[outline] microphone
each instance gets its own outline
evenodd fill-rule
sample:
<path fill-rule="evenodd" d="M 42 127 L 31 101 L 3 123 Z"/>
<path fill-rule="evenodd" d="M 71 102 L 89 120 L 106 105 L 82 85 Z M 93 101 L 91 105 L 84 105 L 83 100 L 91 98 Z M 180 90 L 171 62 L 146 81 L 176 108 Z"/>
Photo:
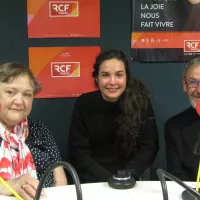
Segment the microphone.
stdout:
<path fill-rule="evenodd" d="M 198 156 L 200 156 L 200 129 L 198 132 L 197 139 L 197 144 L 196 142 L 195 146 L 193 150 L 193 153 Z M 200 116 L 200 100 L 198 100 L 196 106 L 196 111 L 199 116 Z M 199 129 L 200 127 L 199 126 L 195 128 Z"/>
<path fill-rule="evenodd" d="M 197 141 L 194 147 L 193 151 L 194 155 L 199 156 L 200 156 L 200 131 L 198 131 L 197 137 Z M 183 200 L 194 200 L 194 199 L 190 194 L 189 195 L 187 191 L 184 191 L 182 194 L 182 196 Z M 199 116 L 200 116 L 200 100 L 198 100 L 196 106 L 196 111 Z M 199 129 L 199 128 L 198 124 L 196 128 Z"/>
<path fill-rule="evenodd" d="M 198 132 L 197 139 L 197 141 L 194 147 L 193 152 L 196 156 L 200 156 L 200 129 Z M 196 106 L 196 111 L 199 116 L 200 116 L 200 100 L 198 100 Z M 198 126 L 194 128 L 199 129 L 200 128 L 200 126 Z"/>
<path fill-rule="evenodd" d="M 81 187 L 80 180 L 76 171 L 72 165 L 68 163 L 63 161 L 59 161 L 59 162 L 54 163 L 51 165 L 49 167 L 45 172 L 42 177 L 40 181 L 37 189 L 36 192 L 35 196 L 33 200 L 38 200 L 40 199 L 41 191 L 46 180 L 50 174 L 56 167 L 61 166 L 68 170 L 70 172 L 70 176 L 71 175 L 75 185 L 77 196 L 77 200 L 82 200 L 82 192 Z"/>
<path fill-rule="evenodd" d="M 116 174 L 109 178 L 108 183 L 108 184 L 111 188 L 118 189 L 129 189 L 134 187 L 136 183 L 136 180 L 132 177 L 130 173 L 129 173 L 124 170 L 119 170 L 118 169 L 117 174 Z"/>
<path fill-rule="evenodd" d="M 197 199 L 200 199 L 200 194 L 195 190 L 189 186 L 187 185 L 179 179 L 176 177 L 165 171 L 161 169 L 157 169 L 157 173 L 159 180 L 160 180 L 163 194 L 163 200 L 168 200 L 168 194 L 167 185 L 165 180 L 165 176 L 166 177 L 171 180 L 174 181 L 185 189 L 187 190 L 182 193 L 182 199 L 184 200 L 188 200 L 188 196 L 193 197 Z M 189 195 L 185 196 L 187 195 L 183 195 L 187 193 Z"/>
<path fill-rule="evenodd" d="M 198 100 L 196 106 L 196 111 L 199 116 L 200 116 L 200 100 Z"/>

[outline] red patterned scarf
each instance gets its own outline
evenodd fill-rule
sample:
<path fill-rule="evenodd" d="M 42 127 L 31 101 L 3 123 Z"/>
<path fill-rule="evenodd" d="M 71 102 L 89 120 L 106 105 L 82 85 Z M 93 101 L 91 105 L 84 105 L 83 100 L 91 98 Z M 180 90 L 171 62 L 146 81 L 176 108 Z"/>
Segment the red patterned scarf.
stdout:
<path fill-rule="evenodd" d="M 28 127 L 27 118 L 20 123 L 14 126 L 14 127 L 10 134 L 4 127 L 0 122 L 0 138 L 2 138 L 2 140 L 0 148 L 0 176 L 5 180 L 16 178 L 27 173 L 29 173 L 32 177 L 37 178 L 36 170 L 33 158 L 31 153 L 28 147 L 25 143 L 25 140 L 28 136 L 29 132 Z"/>

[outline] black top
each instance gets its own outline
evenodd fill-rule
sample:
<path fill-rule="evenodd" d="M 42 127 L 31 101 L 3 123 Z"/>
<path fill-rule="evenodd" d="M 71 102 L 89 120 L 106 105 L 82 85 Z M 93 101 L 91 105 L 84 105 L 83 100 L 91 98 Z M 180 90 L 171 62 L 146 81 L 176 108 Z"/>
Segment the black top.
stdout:
<path fill-rule="evenodd" d="M 40 180 L 42 176 L 48 167 L 55 162 L 60 161 L 61 161 L 61 159 L 59 151 L 57 147 L 54 139 L 50 131 L 49 130 L 42 122 L 28 118 L 28 123 L 29 133 L 28 137 L 25 141 L 26 145 L 28 146 L 30 151 L 32 154 L 35 163 L 38 179 Z M 47 179 L 45 182 L 45 187 L 49 187 L 53 186 L 53 173 L 51 173 L 51 174 Z M 2 139 L 0 137 L 0 143 Z"/>
<path fill-rule="evenodd" d="M 118 102 L 108 102 L 103 99 L 99 90 L 81 95 L 76 102 L 73 114 L 70 130 L 70 138 L 69 142 L 70 150 L 69 154 L 71 162 L 77 170 L 82 182 L 94 182 L 107 181 L 110 176 L 118 170 L 123 169 L 131 170 L 136 176 L 140 176 L 143 171 L 151 165 L 158 151 L 158 138 L 157 129 L 152 108 L 150 105 L 147 117 L 146 130 L 137 142 L 137 150 L 136 154 L 129 158 L 121 157 L 116 147 L 116 142 L 118 138 L 117 131 L 119 127 L 118 123 L 115 121 L 119 113 Z"/>
<path fill-rule="evenodd" d="M 186 181 L 196 181 L 199 160 L 199 156 L 194 155 L 193 151 L 195 146 L 197 142 L 198 134 L 200 134 L 200 116 L 198 116 L 194 108 L 190 107 L 179 114 L 170 118 L 165 124 L 165 130 L 164 134 L 165 134 L 166 149 L 167 169 L 170 173 L 174 175 L 180 179 Z"/>

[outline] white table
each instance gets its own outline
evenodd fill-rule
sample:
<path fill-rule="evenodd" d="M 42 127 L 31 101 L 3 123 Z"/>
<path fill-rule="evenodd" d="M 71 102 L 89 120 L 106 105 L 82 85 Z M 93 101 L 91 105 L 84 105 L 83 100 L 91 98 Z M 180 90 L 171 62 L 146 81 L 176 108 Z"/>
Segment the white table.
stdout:
<path fill-rule="evenodd" d="M 159 181 L 138 181 L 135 186 L 134 188 L 126 190 L 118 190 L 110 188 L 107 183 L 103 183 L 83 184 L 81 185 L 82 189 L 83 196 L 83 200 L 107 200 L 105 199 L 114 200 L 144 200 L 148 198 L 148 199 L 157 200 L 162 200 L 163 198 L 161 185 Z M 75 200 L 77 199 L 74 185 L 71 185 L 67 186 L 55 187 L 49 188 L 45 188 L 46 198 L 41 198 L 41 200 Z M 169 199 L 170 200 L 180 200 L 181 198 L 181 194 L 184 190 L 184 188 L 183 188 L 174 182 L 168 181 L 167 184 Z M 0 194 L 0 200 L 16 200 L 16 198 L 12 197 L 8 197 L 2 196 Z M 195 188 L 195 182 L 185 182 L 186 184 Z"/>

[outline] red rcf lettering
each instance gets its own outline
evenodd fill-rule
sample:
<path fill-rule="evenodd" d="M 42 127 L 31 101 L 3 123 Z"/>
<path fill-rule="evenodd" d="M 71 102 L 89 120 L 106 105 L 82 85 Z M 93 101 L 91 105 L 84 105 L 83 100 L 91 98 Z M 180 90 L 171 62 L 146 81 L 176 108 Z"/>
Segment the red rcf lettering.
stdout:
<path fill-rule="evenodd" d="M 68 10 L 69 6 L 69 4 L 62 4 L 56 5 L 58 4 L 52 4 L 53 9 L 58 12 L 66 12 Z"/>
<path fill-rule="evenodd" d="M 60 73 L 66 73 L 70 70 L 71 66 L 72 65 L 54 65 L 55 70 Z"/>

